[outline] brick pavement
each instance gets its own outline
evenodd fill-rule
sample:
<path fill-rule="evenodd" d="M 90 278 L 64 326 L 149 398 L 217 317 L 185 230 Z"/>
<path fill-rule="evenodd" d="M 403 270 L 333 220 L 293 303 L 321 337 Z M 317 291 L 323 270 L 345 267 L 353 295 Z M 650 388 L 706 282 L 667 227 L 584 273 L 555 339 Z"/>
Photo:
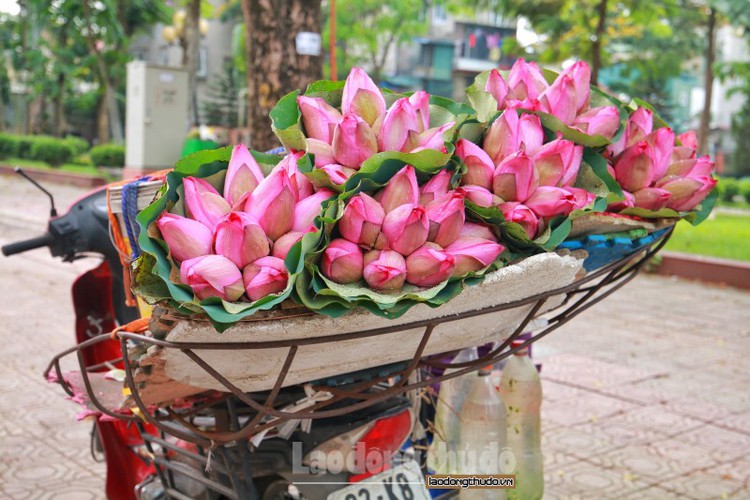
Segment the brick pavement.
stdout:
<path fill-rule="evenodd" d="M 534 346 L 536 358 L 544 363 L 543 443 L 545 456 L 546 498 L 750 498 L 750 375 L 745 358 L 750 355 L 750 293 L 652 276 L 643 276 Z M 51 258 L 44 249 L 10 259 L 0 257 L 0 316 L 3 326 L 0 337 L 0 498 L 74 499 L 103 498 L 104 468 L 89 457 L 88 423 L 74 421 L 78 407 L 64 399 L 61 390 L 42 381 L 41 372 L 51 356 L 73 343 L 73 313 L 68 301 L 71 281 L 91 263 L 64 264 Z M 0 244 L 43 231 L 46 214 L 45 200 L 21 183 L 0 176 Z M 82 191 L 72 188 L 53 186 L 62 207 Z M 38 303 L 45 303 L 41 314 Z"/>

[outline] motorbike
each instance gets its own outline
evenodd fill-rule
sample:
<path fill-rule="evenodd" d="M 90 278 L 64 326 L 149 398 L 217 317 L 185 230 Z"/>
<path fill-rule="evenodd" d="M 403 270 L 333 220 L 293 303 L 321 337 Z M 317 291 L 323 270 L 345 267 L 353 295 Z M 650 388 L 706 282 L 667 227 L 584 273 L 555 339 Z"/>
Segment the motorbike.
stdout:
<path fill-rule="evenodd" d="M 422 470 L 410 438 L 423 411 L 413 398 L 394 396 L 379 403 L 346 415 L 316 420 L 312 426 L 303 423 L 282 436 L 271 433 L 259 442 L 238 441 L 208 449 L 181 438 L 191 431 L 183 427 L 170 434 L 144 423 L 97 417 L 92 434 L 92 449 L 102 452 L 106 461 L 106 494 L 109 499 L 226 498 L 274 500 L 279 499 L 381 500 L 426 499 L 429 495 L 421 482 Z M 138 318 L 139 310 L 126 304 L 121 258 L 110 236 L 106 186 L 93 190 L 74 202 L 63 214 L 57 214 L 51 194 L 18 168 L 19 173 L 49 196 L 52 204 L 46 232 L 42 235 L 2 246 L 2 254 L 8 256 L 43 247 L 49 248 L 51 255 L 67 262 L 94 256 L 101 260 L 95 267 L 79 276 L 72 285 L 73 306 L 75 311 L 75 342 L 80 346 Z M 248 418 L 247 408 L 237 398 L 225 397 L 208 411 L 195 414 L 192 424 L 207 427 L 236 427 Z M 79 352 L 82 367 L 96 372 L 122 366 L 120 343 L 113 339 L 102 339 Z M 387 373 L 387 366 L 346 375 L 346 383 Z M 279 397 L 293 403 L 306 397 L 299 387 L 283 388 Z M 363 466 L 375 452 L 381 460 Z M 326 381 L 330 386 L 341 382 L 334 378 Z"/>

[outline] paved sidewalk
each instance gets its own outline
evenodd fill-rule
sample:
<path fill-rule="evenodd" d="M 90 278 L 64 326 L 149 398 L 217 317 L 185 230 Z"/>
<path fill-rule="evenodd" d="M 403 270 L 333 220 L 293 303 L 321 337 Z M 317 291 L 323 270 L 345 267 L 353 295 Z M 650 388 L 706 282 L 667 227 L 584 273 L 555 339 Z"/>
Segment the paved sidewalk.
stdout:
<path fill-rule="evenodd" d="M 535 357 L 544 363 L 543 443 L 546 460 L 546 498 L 750 498 L 750 373 L 747 369 L 750 352 L 750 293 L 652 276 L 643 276 L 535 345 Z M 64 399 L 61 389 L 42 380 L 41 373 L 52 355 L 72 345 L 74 317 L 70 302 L 70 285 L 77 274 L 95 263 L 90 260 L 69 265 L 51 258 L 44 248 L 11 258 L 0 257 L 0 395 L 0 498 L 29 499 L 71 499 L 104 498 L 104 468 L 89 457 L 89 423 L 74 421 L 78 406 Z M 43 230 L 47 215 L 46 199 L 23 183 L 0 176 L 0 244 L 35 235 Z M 61 208 L 83 191 L 63 186 L 51 186 Z"/>

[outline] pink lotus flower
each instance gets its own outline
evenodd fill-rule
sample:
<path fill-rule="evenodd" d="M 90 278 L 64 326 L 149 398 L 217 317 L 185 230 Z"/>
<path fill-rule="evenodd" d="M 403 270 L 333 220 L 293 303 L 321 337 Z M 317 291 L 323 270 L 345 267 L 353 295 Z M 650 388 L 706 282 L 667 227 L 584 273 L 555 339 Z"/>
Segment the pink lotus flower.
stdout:
<path fill-rule="evenodd" d="M 293 184 L 285 169 L 275 169 L 272 173 L 263 181 L 249 197 L 245 206 L 245 211 L 254 217 L 259 223 L 268 237 L 275 240 L 292 229 L 297 193 Z"/>
<path fill-rule="evenodd" d="M 660 128 L 648 135 L 644 140 L 651 145 L 653 154 L 652 160 L 653 162 L 653 180 L 661 179 L 666 173 L 670 165 L 675 141 L 675 136 L 673 131 L 669 128 Z"/>
<path fill-rule="evenodd" d="M 217 297 L 230 302 L 237 301 L 244 293 L 242 281 L 242 275 L 237 267 L 226 257 L 219 255 L 207 255 L 183 261 L 180 267 L 180 282 L 190 286 L 198 300 L 203 300 L 209 297 Z"/>
<path fill-rule="evenodd" d="M 692 210 L 698 206 L 708 195 L 714 188 L 717 182 L 714 178 L 709 175 L 697 175 L 682 178 L 664 179 L 656 186 L 671 193 L 671 197 L 667 203 L 667 207 L 673 209 L 678 212 L 684 212 Z"/>
<path fill-rule="evenodd" d="M 418 184 L 414 167 L 407 165 L 394 175 L 385 187 L 376 194 L 375 199 L 379 201 L 386 213 L 390 212 L 397 207 L 404 204 L 418 204 L 420 195 Z"/>
<path fill-rule="evenodd" d="M 332 183 L 336 185 L 341 185 L 345 184 L 348 179 L 357 171 L 351 168 L 345 167 L 341 165 L 336 164 L 324 165 L 326 166 L 319 167 L 319 169 L 325 172 L 329 177 Z"/>
<path fill-rule="evenodd" d="M 508 79 L 509 97 L 519 100 L 524 100 L 528 98 L 535 99 L 548 87 L 546 80 L 538 66 L 534 62 L 528 63 L 521 58 L 515 62 L 511 68 Z"/>
<path fill-rule="evenodd" d="M 576 117 L 572 125 L 582 131 L 589 135 L 599 135 L 611 139 L 615 134 L 619 127 L 619 113 L 616 107 L 612 106 L 601 107 L 593 108 Z"/>
<path fill-rule="evenodd" d="M 252 192 L 263 179 L 264 177 L 263 173 L 259 166 L 244 144 L 239 144 L 233 148 L 225 180 L 223 193 L 224 197 L 232 207 L 238 202 L 242 195 L 248 192 Z"/>
<path fill-rule="evenodd" d="M 330 144 L 332 140 L 332 133 L 334 126 L 340 122 L 342 118 L 341 113 L 327 103 L 321 98 L 312 98 L 304 96 L 298 96 L 297 101 L 301 112 L 304 128 L 308 137 Z"/>
<path fill-rule="evenodd" d="M 388 292 L 400 290 L 404 284 L 407 274 L 405 258 L 396 251 L 388 250 L 374 250 L 365 255 L 364 262 L 363 276 L 368 285 L 373 289 Z"/>
<path fill-rule="evenodd" d="M 325 248 L 321 263 L 321 270 L 324 275 L 335 282 L 343 284 L 353 283 L 359 281 L 363 275 L 363 254 L 359 247 L 354 243 L 342 238 L 338 238 L 330 242 L 329 246 Z"/>
<path fill-rule="evenodd" d="M 283 235 L 273 243 L 272 256 L 284 260 L 292 247 L 306 234 L 302 232 L 293 231 Z"/>
<path fill-rule="evenodd" d="M 270 247 L 266 234 L 256 220 L 251 216 L 243 212 L 230 212 L 217 223 L 214 238 L 214 247 L 217 254 L 225 256 L 236 266 L 240 269 L 255 260 L 269 255 Z"/>
<path fill-rule="evenodd" d="M 205 255 L 210 254 L 213 241 L 213 235 L 210 229 L 198 221 L 170 213 L 164 212 L 156 222 L 157 226 L 169 248 L 172 258 L 179 262 Z"/>
<path fill-rule="evenodd" d="M 565 190 L 570 193 L 575 197 L 575 205 L 574 209 L 576 210 L 585 208 L 595 201 L 596 195 L 584 189 L 572 187 L 566 187 Z"/>
<path fill-rule="evenodd" d="M 525 205 L 517 202 L 508 202 L 500 205 L 500 208 L 506 221 L 517 223 L 524 229 L 529 238 L 533 240 L 536 236 L 540 221 L 531 209 Z"/>
<path fill-rule="evenodd" d="M 498 103 L 497 109 L 504 109 L 506 104 L 506 99 L 509 93 L 508 84 L 496 69 L 492 69 L 489 74 L 487 82 L 485 86 L 485 91 L 489 92 Z"/>
<path fill-rule="evenodd" d="M 679 141 L 680 141 L 682 146 L 689 148 L 694 149 L 694 150 L 698 148 L 697 137 L 695 130 L 690 130 L 678 136 Z"/>
<path fill-rule="evenodd" d="M 493 179 L 493 192 L 505 201 L 516 201 L 523 202 L 527 200 L 537 188 L 539 179 L 533 162 L 522 149 L 515 154 L 506 158 L 496 168 Z"/>
<path fill-rule="evenodd" d="M 332 146 L 335 159 L 339 164 L 359 170 L 363 162 L 378 152 L 378 147 L 377 138 L 368 124 L 361 118 L 357 114 L 346 114 L 341 122 L 334 129 Z"/>
<path fill-rule="evenodd" d="M 573 123 L 577 113 L 577 102 L 576 87 L 574 82 L 567 74 L 561 74 L 553 83 L 539 98 L 541 104 L 542 110 L 553 115 L 565 124 L 569 125 Z"/>
<path fill-rule="evenodd" d="M 441 126 L 425 130 L 417 136 L 417 147 L 411 150 L 410 152 L 417 152 L 423 149 L 432 149 L 443 152 L 446 152 L 444 134 L 454 127 L 455 122 L 451 121 Z"/>
<path fill-rule="evenodd" d="M 383 209 L 379 202 L 364 193 L 360 193 L 350 199 L 338 224 L 339 231 L 343 237 L 352 242 L 367 248 L 373 248 L 381 237 L 381 230 L 385 214 Z"/>
<path fill-rule="evenodd" d="M 320 167 L 336 163 L 332 148 L 330 144 L 316 139 L 308 138 L 307 141 L 307 152 L 314 156 L 314 162 L 316 167 Z"/>
<path fill-rule="evenodd" d="M 424 244 L 427 240 L 429 232 L 429 220 L 425 208 L 414 204 L 404 204 L 397 207 L 392 211 L 387 213 L 383 221 L 382 232 L 386 237 L 390 248 L 406 256 Z"/>
<path fill-rule="evenodd" d="M 435 286 L 451 277 L 456 267 L 455 258 L 450 254 L 444 251 L 439 245 L 432 243 L 425 243 L 424 245 L 409 255 L 406 259 L 406 264 L 407 274 L 406 281 L 411 284 L 421 287 L 431 287 Z"/>
<path fill-rule="evenodd" d="M 609 146 L 606 151 L 613 158 L 618 156 L 627 148 L 643 140 L 647 135 L 651 133 L 653 126 L 653 115 L 651 111 L 646 108 L 640 107 L 629 116 L 625 131 L 617 141 Z"/>
<path fill-rule="evenodd" d="M 202 179 L 193 177 L 187 177 L 183 179 L 185 208 L 188 216 L 200 222 L 213 231 L 219 219 L 232 210 L 229 203 L 219 194 L 215 188 L 206 181 Z"/>
<path fill-rule="evenodd" d="M 493 176 L 495 169 L 493 161 L 485 151 L 473 143 L 465 139 L 459 139 L 456 144 L 456 154 L 463 162 L 467 168 L 466 173 L 461 177 L 461 185 L 472 185 L 479 186 L 486 189 L 492 189 Z"/>
<path fill-rule="evenodd" d="M 484 140 L 484 149 L 496 166 L 504 159 L 522 149 L 532 155 L 543 144 L 544 134 L 539 118 L 535 115 L 525 114 L 519 119 L 516 109 L 506 109 L 491 125 Z"/>
<path fill-rule="evenodd" d="M 286 288 L 288 281 L 288 272 L 282 259 L 270 256 L 259 259 L 245 267 L 243 271 L 242 278 L 246 292 L 251 301 L 255 301 L 272 294 L 276 294 L 281 292 Z"/>
<path fill-rule="evenodd" d="M 430 128 L 430 114 L 429 107 L 430 95 L 424 91 L 420 90 L 415 92 L 409 97 L 409 101 L 412 105 L 416 113 L 418 125 L 418 132 L 422 133 Z"/>
<path fill-rule="evenodd" d="M 489 227 L 483 224 L 474 223 L 466 221 L 459 234 L 459 239 L 472 238 L 476 238 L 488 240 L 495 242 L 498 241 L 496 237 L 489 228 Z"/>
<path fill-rule="evenodd" d="M 532 158 L 538 174 L 538 179 L 539 185 L 546 186 L 570 186 L 575 182 L 581 163 L 583 152 L 583 146 L 576 146 L 573 142 L 560 139 L 556 139 L 544 145 L 536 152 Z"/>
<path fill-rule="evenodd" d="M 314 224 L 314 220 L 321 213 L 323 202 L 336 195 L 334 192 L 328 189 L 322 189 L 312 195 L 300 200 L 295 206 L 292 231 L 299 232 L 310 232 L 318 230 Z"/>
<path fill-rule="evenodd" d="M 560 76 L 565 75 L 569 77 L 573 83 L 576 97 L 576 112 L 580 113 L 589 109 L 590 99 L 590 85 L 591 73 L 589 65 L 584 61 L 578 61 L 562 72 Z"/>
<path fill-rule="evenodd" d="M 462 193 L 467 200 L 481 207 L 492 207 L 504 202 L 504 200 L 483 187 L 467 185 L 458 188 L 456 191 Z"/>
<path fill-rule="evenodd" d="M 429 228 L 428 241 L 434 242 L 442 247 L 446 247 L 456 240 L 465 221 L 464 198 L 463 193 L 456 191 L 452 191 L 433 201 L 425 207 L 426 214 L 429 220 Z"/>
<path fill-rule="evenodd" d="M 342 100 L 342 111 L 344 115 L 353 113 L 364 120 L 368 125 L 372 126 L 378 118 L 384 114 L 386 109 L 386 104 L 381 92 L 372 80 L 362 68 L 354 67 L 351 71 L 347 78 L 343 89 Z"/>
<path fill-rule="evenodd" d="M 575 209 L 576 205 L 576 197 L 568 191 L 562 188 L 547 186 L 540 186 L 526 202 L 526 204 L 538 217 L 551 217 L 559 215 L 567 215 Z"/>
<path fill-rule="evenodd" d="M 668 202 L 672 195 L 670 191 L 664 189 L 653 187 L 649 187 L 640 190 L 633 193 L 634 202 L 634 206 L 644 208 L 650 210 L 659 210 L 666 207 Z"/>
<path fill-rule="evenodd" d="M 621 211 L 635 206 L 635 199 L 633 195 L 629 192 L 623 190 L 623 200 L 616 201 L 609 204 L 607 208 L 607 212 L 614 212 L 616 213 Z"/>
<path fill-rule="evenodd" d="M 416 112 L 408 98 L 400 98 L 388 110 L 386 113 L 378 133 L 378 146 L 380 151 L 393 151 L 408 152 L 418 146 L 418 130 L 419 126 Z"/>
<path fill-rule="evenodd" d="M 312 195 L 314 188 L 309 179 L 302 173 L 298 170 L 298 160 L 304 156 L 304 152 L 300 151 L 293 151 L 285 156 L 274 168 L 272 172 L 276 170 L 284 170 L 291 182 L 296 196 L 295 202 Z"/>
<path fill-rule="evenodd" d="M 424 205 L 445 194 L 449 191 L 452 174 L 446 170 L 441 170 L 420 188 L 419 204 Z"/>
<path fill-rule="evenodd" d="M 490 265 L 506 248 L 494 241 L 480 238 L 470 237 L 461 237 L 449 246 L 445 248 L 445 252 L 454 257 L 456 265 L 453 276 L 463 276 L 470 272 L 476 272 Z"/>
<path fill-rule="evenodd" d="M 648 142 L 644 140 L 626 149 L 614 165 L 615 177 L 622 188 L 630 192 L 634 192 L 647 187 L 651 186 L 655 178 L 654 151 L 652 147 Z"/>

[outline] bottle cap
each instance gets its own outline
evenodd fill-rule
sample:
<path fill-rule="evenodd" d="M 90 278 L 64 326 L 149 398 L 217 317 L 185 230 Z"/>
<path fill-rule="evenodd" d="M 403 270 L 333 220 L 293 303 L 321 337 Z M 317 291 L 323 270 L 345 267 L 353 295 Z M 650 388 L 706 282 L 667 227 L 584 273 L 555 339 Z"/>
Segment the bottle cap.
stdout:
<path fill-rule="evenodd" d="M 479 376 L 483 376 L 490 375 L 492 371 L 493 367 L 493 365 L 488 365 L 481 368 L 478 373 Z"/>
<path fill-rule="evenodd" d="M 511 349 L 515 349 L 524 344 L 525 340 L 517 339 L 511 342 Z M 527 346 L 515 352 L 514 355 L 519 356 L 527 356 L 528 354 L 528 346 Z"/>

